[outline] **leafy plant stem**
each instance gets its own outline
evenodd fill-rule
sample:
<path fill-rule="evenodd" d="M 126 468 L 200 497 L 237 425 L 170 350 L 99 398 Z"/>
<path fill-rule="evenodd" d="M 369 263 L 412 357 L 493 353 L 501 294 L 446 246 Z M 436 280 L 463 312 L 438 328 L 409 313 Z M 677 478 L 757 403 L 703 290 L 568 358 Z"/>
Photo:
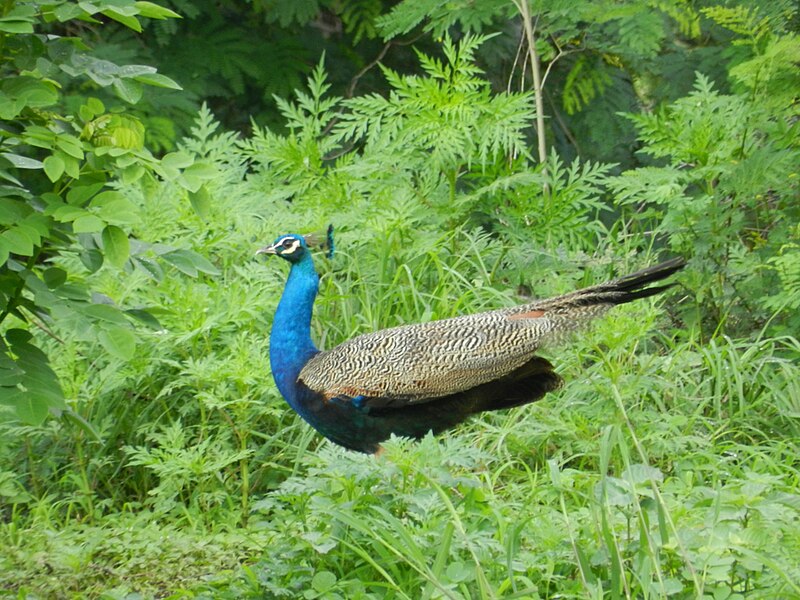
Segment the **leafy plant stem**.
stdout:
<path fill-rule="evenodd" d="M 250 457 L 245 454 L 248 449 L 248 442 L 246 432 L 239 433 L 240 445 L 240 449 L 243 454 L 243 458 L 239 461 L 241 482 L 241 508 L 242 510 L 240 519 L 243 526 L 247 525 L 249 510 L 249 490 L 250 486 L 249 469 L 249 463 Z"/>
<path fill-rule="evenodd" d="M 651 482 L 652 490 L 660 506 L 664 508 L 663 512 L 666 520 L 670 527 L 675 540 L 681 550 L 685 565 L 690 574 L 697 594 L 702 595 L 703 587 L 678 532 L 678 530 L 667 508 L 663 497 L 658 487 L 655 482 Z M 623 401 L 622 396 L 616 382 L 611 382 L 610 386 L 617 408 L 622 416 L 640 459 L 643 464 L 649 464 L 647 456 L 635 431 L 635 429 L 629 417 Z"/>
<path fill-rule="evenodd" d="M 75 445 L 76 453 L 81 481 L 81 486 L 87 510 L 86 509 L 88 520 L 93 520 L 95 516 L 94 491 L 90 483 L 86 466 L 86 460 L 83 441 L 83 435 L 79 433 Z"/>
<path fill-rule="evenodd" d="M 39 481 L 33 466 L 39 464 L 36 460 L 33 452 L 31 438 L 25 438 L 25 450 L 27 455 L 30 485 L 34 495 L 37 498 L 41 496 L 41 489 Z"/>

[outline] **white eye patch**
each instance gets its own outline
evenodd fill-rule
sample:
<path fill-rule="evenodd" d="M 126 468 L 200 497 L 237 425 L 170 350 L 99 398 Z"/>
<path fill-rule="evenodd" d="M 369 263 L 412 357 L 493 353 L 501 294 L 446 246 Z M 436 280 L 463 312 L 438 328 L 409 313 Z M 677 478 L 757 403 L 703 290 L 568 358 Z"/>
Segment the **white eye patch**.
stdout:
<path fill-rule="evenodd" d="M 287 237 L 283 239 L 280 243 L 276 244 L 276 246 L 281 254 L 290 254 L 294 253 L 297 249 L 300 243 L 300 241 L 294 238 Z"/>

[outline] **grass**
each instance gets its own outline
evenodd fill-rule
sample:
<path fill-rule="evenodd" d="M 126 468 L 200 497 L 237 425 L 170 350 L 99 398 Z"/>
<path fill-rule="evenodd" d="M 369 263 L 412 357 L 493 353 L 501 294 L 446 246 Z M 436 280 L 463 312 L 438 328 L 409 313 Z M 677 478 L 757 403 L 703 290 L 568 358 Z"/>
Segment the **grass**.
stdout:
<path fill-rule="evenodd" d="M 80 486 L 63 481 L 36 498 L 15 505 L 0 529 L 0 584 L 10 597 L 123 597 L 134 591 L 145 597 L 250 597 L 369 598 L 702 597 L 717 598 L 790 597 L 800 594 L 800 572 L 794 558 L 800 550 L 799 450 L 793 403 L 798 393 L 797 341 L 786 337 L 749 344 L 722 339 L 712 344 L 674 343 L 657 354 L 642 353 L 618 340 L 620 330 L 646 327 L 659 311 L 642 305 L 621 310 L 584 339 L 549 354 L 560 358 L 567 388 L 535 405 L 483 417 L 440 439 L 389 442 L 386 456 L 378 459 L 339 450 L 294 422 L 279 435 L 255 437 L 275 452 L 271 457 L 254 449 L 266 465 L 246 456 L 257 482 L 250 504 L 243 502 L 240 457 L 230 455 L 218 465 L 207 440 L 221 441 L 219 430 L 203 441 L 195 430 L 175 424 L 149 436 L 147 444 L 129 453 L 123 470 L 152 469 L 155 477 L 146 497 L 121 509 L 118 498 L 96 498 L 90 510 Z M 56 490 L 74 486 L 72 498 Z"/>
<path fill-rule="evenodd" d="M 225 181 L 213 217 L 204 223 L 167 188 L 126 191 L 149 209 L 139 237 L 191 248 L 214 261 L 223 275 L 188 278 L 173 272 L 158 282 L 137 271 L 123 278 L 108 270 L 94 275 L 96 288 L 128 306 L 155 306 L 162 328 L 141 332 L 136 357 L 125 363 L 66 333 L 51 353 L 75 414 L 92 425 L 97 434 L 55 418 L 38 428 L 0 424 L 0 598 L 183 598 L 701 598 L 718 599 L 798 597 L 800 541 L 800 343 L 790 336 L 698 339 L 674 326 L 662 303 L 643 301 L 618 308 L 563 346 L 544 349 L 568 384 L 535 405 L 483 416 L 437 439 L 389 441 L 381 458 L 350 453 L 325 442 L 291 413 L 274 388 L 267 367 L 266 336 L 285 276 L 285 265 L 253 261 L 253 250 L 282 231 L 302 229 L 318 205 L 302 201 L 263 205 L 257 185 Z M 444 233 L 428 206 L 361 204 L 328 214 L 337 223 L 350 223 L 358 208 L 358 226 L 341 227 L 336 258 L 318 261 L 322 279 L 313 332 L 323 348 L 370 329 L 514 304 L 534 285 L 536 297 L 558 293 L 605 278 L 613 256 L 635 256 L 634 249 L 598 247 L 593 233 L 587 233 L 584 250 L 546 252 L 537 242 L 507 246 L 498 235 L 460 228 Z"/>
<path fill-rule="evenodd" d="M 0 564 L 0 590 L 4 590 L 4 597 L 37 598 L 70 598 L 89 597 L 124 598 L 135 592 L 147 597 L 163 597 L 197 585 L 199 581 L 234 571 L 243 561 L 259 552 L 266 542 L 256 531 L 194 528 L 161 519 L 149 512 L 140 510 L 135 512 L 118 512 L 93 520 L 92 524 L 83 524 L 76 520 L 58 521 L 54 515 L 33 517 L 21 530 L 16 524 L 18 518 L 2 526 L 3 555 Z"/>

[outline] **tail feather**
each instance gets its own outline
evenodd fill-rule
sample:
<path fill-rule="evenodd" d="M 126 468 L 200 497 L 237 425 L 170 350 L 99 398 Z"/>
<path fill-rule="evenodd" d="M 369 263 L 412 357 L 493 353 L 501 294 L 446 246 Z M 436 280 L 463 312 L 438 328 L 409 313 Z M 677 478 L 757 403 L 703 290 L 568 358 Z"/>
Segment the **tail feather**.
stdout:
<path fill-rule="evenodd" d="M 617 291 L 635 291 L 650 283 L 662 280 L 670 276 L 683 268 L 686 263 L 684 259 L 679 257 L 644 269 L 610 282 L 604 285 Z M 657 289 L 661 291 L 671 286 L 667 285 Z"/>
<path fill-rule="evenodd" d="M 683 258 L 675 258 L 608 282 L 582 289 L 559 297 L 538 301 L 528 305 L 527 310 L 536 309 L 548 311 L 553 310 L 558 311 L 578 307 L 621 304 L 658 294 L 672 287 L 673 283 L 663 285 L 647 287 L 647 285 L 664 279 L 672 275 L 684 267 L 686 263 Z"/>

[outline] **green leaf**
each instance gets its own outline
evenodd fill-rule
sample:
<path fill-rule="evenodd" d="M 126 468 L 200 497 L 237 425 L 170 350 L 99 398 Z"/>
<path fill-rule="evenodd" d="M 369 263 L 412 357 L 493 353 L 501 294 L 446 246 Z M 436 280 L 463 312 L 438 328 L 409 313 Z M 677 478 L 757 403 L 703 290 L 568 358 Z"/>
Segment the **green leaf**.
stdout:
<path fill-rule="evenodd" d="M 27 233 L 19 227 L 13 227 L 1 233 L 0 234 L 4 241 L 9 252 L 24 256 L 32 256 L 34 244 L 33 241 Z"/>
<path fill-rule="evenodd" d="M 89 271 L 90 273 L 94 273 L 102 267 L 104 260 L 103 254 L 98 249 L 87 249 L 79 255 L 80 260 Z"/>
<path fill-rule="evenodd" d="M 100 12 L 109 18 L 114 20 L 131 29 L 139 33 L 143 31 L 140 23 L 134 16 L 123 14 L 118 8 L 110 8 Z"/>
<path fill-rule="evenodd" d="M 74 205 L 82 205 L 101 190 L 105 185 L 103 182 L 96 183 L 85 185 L 79 185 L 71 188 L 67 194 L 67 203 Z"/>
<path fill-rule="evenodd" d="M 10 98 L 0 90 L 0 119 L 5 120 L 13 120 L 21 111 L 24 106 L 22 102 Z"/>
<path fill-rule="evenodd" d="M 196 277 L 198 274 L 198 270 L 190 258 L 186 256 L 186 251 L 177 250 L 163 255 L 162 258 L 174 266 L 180 271 L 192 277 Z"/>
<path fill-rule="evenodd" d="M 121 192 L 114 190 L 105 190 L 95 195 L 91 200 L 89 206 L 94 207 L 100 207 L 110 202 L 126 198 Z"/>
<path fill-rule="evenodd" d="M 101 219 L 95 215 L 91 214 L 87 214 L 76 218 L 73 222 L 73 229 L 74 233 L 93 233 L 103 231 L 104 227 L 106 227 L 106 223 Z"/>
<path fill-rule="evenodd" d="M 113 191 L 107 191 L 99 194 L 92 199 L 90 206 L 97 209 L 96 214 L 108 223 L 118 225 L 125 225 L 136 224 L 140 222 L 139 209 L 119 192 Z"/>
<path fill-rule="evenodd" d="M 17 76 L 6 78 L 0 85 L 0 89 L 9 98 L 18 101 L 18 110 L 24 107 L 41 108 L 50 106 L 58 102 L 59 94 L 54 84 L 29 76 Z"/>
<path fill-rule="evenodd" d="M 98 333 L 98 339 L 104 348 L 112 355 L 125 360 L 130 360 L 134 356 L 136 345 L 136 337 L 130 329 L 125 328 L 114 325 L 104 325 Z"/>
<path fill-rule="evenodd" d="M 19 225 L 23 227 L 31 229 L 36 232 L 37 235 L 41 237 L 48 237 L 51 233 L 50 227 L 51 225 L 50 219 L 48 219 L 38 212 L 30 214 Z M 34 243 L 38 245 L 40 242 L 40 238 L 34 238 Z"/>
<path fill-rule="evenodd" d="M 89 214 L 85 209 L 75 206 L 65 205 L 56 208 L 50 213 L 53 218 L 54 219 L 59 222 L 71 222 L 82 216 L 86 216 Z"/>
<path fill-rule="evenodd" d="M 136 104 L 141 100 L 143 93 L 142 84 L 132 79 L 116 79 L 112 85 L 114 91 L 121 99 L 131 104 Z"/>
<path fill-rule="evenodd" d="M 17 384 L 21 382 L 24 372 L 10 356 L 4 352 L 0 352 L 0 387 L 16 387 Z M 2 347 L 2 342 L 0 342 L 0 347 Z"/>
<path fill-rule="evenodd" d="M 56 145 L 66 154 L 76 159 L 81 160 L 84 158 L 83 146 L 80 140 L 74 136 L 65 134 L 61 134 L 56 139 Z"/>
<path fill-rule="evenodd" d="M 128 166 L 123 169 L 121 175 L 122 182 L 127 185 L 133 184 L 140 179 L 144 175 L 146 171 L 143 165 L 137 163 Z"/>
<path fill-rule="evenodd" d="M 56 267 L 53 267 L 46 269 L 42 275 L 45 283 L 49 289 L 54 289 L 66 282 L 67 274 L 63 269 Z"/>
<path fill-rule="evenodd" d="M 0 155 L 8 160 L 15 167 L 21 169 L 42 169 L 44 165 L 41 161 L 13 153 L 0 153 Z"/>
<path fill-rule="evenodd" d="M 34 32 L 32 20 L 9 17 L 4 18 L 0 18 L 0 31 L 15 34 L 29 34 Z"/>
<path fill-rule="evenodd" d="M 467 581 L 474 577 L 474 568 L 470 569 L 468 565 L 462 562 L 458 561 L 457 562 L 453 562 L 448 565 L 445 572 L 449 580 L 453 582 L 458 582 Z"/>
<path fill-rule="evenodd" d="M 184 89 L 176 82 L 172 79 L 159 73 L 152 73 L 150 74 L 144 74 L 134 77 L 135 81 L 156 87 L 178 90 Z"/>
<path fill-rule="evenodd" d="M 215 166 L 205 162 L 195 162 L 185 168 L 178 180 L 179 184 L 191 193 L 197 192 L 203 184 L 203 182 L 212 179 L 218 175 L 219 171 Z"/>
<path fill-rule="evenodd" d="M 13 225 L 22 219 L 31 212 L 31 208 L 18 199 L 4 198 L 0 198 L 0 224 L 9 225 Z"/>
<path fill-rule="evenodd" d="M 130 243 L 127 234 L 121 229 L 114 225 L 109 225 L 103 230 L 102 239 L 104 253 L 111 264 L 119 268 L 123 266 L 129 257 L 130 251 Z"/>
<path fill-rule="evenodd" d="M 39 7 L 19 2 L 15 5 L 10 3 L 10 9 L 5 13 L 7 17 L 24 18 L 32 19 L 37 16 Z"/>
<path fill-rule="evenodd" d="M 663 474 L 659 469 L 645 464 L 636 463 L 629 465 L 622 473 L 620 477 L 634 484 L 639 484 L 653 482 L 659 482 L 663 481 Z"/>
<path fill-rule="evenodd" d="M 63 159 L 56 155 L 53 155 L 46 158 L 43 163 L 45 173 L 49 179 L 53 182 L 57 181 L 63 173 L 65 168 L 65 164 Z"/>
<path fill-rule="evenodd" d="M 336 585 L 337 579 L 336 575 L 329 571 L 318 571 L 312 579 L 311 585 L 314 590 L 320 593 L 324 593 L 332 589 Z"/>
<path fill-rule="evenodd" d="M 19 387 L 10 389 L 10 393 L 2 394 L 2 403 L 12 407 L 18 418 L 29 424 L 37 425 L 42 423 L 51 409 L 60 412 L 65 406 L 63 394 L 58 379 L 48 363 L 47 356 L 38 348 L 30 343 L 30 334 L 25 330 L 13 329 L 6 332 L 5 336 L 11 351 L 16 357 L 16 367 L 22 371 L 17 383 Z"/>
<path fill-rule="evenodd" d="M 132 79 L 139 76 L 149 74 L 156 74 L 157 68 L 147 65 L 130 64 L 119 67 L 119 77 L 127 79 Z"/>
<path fill-rule="evenodd" d="M 79 179 L 81 174 L 80 171 L 81 164 L 78 160 L 70 156 L 64 155 L 65 169 L 66 174 L 73 179 Z"/>
<path fill-rule="evenodd" d="M 102 147 L 111 146 L 128 149 L 141 149 L 144 143 L 145 129 L 142 123 L 137 118 L 130 115 L 116 114 L 111 114 L 102 116 L 85 124 L 81 134 L 82 138 L 90 140 L 96 146 Z"/>
<path fill-rule="evenodd" d="M 29 389 L 12 388 L 0 395 L 0 403 L 10 407 L 17 418 L 25 423 L 32 425 L 39 425 L 46 419 L 48 412 L 48 400 Z"/>
<path fill-rule="evenodd" d="M 101 208 L 98 213 L 107 223 L 118 225 L 133 225 L 138 224 L 141 220 L 137 208 L 133 203 L 126 199 L 121 199 L 108 203 Z"/>
<path fill-rule="evenodd" d="M 19 346 L 28 343 L 33 337 L 29 331 L 17 328 L 9 329 L 5 334 L 5 338 L 11 346 Z"/>
<path fill-rule="evenodd" d="M 148 1 L 138 1 L 133 4 L 138 10 L 139 15 L 143 17 L 157 19 L 178 18 L 182 18 L 181 15 L 165 7 L 163 7 Z"/>
<path fill-rule="evenodd" d="M 7 261 L 10 255 L 10 251 L 7 242 L 2 238 L 0 238 L 0 267 L 2 267 Z"/>
<path fill-rule="evenodd" d="M 103 442 L 102 437 L 95 427 L 89 422 L 70 408 L 66 408 L 62 414 L 63 418 L 71 422 L 78 427 L 90 438 L 97 442 Z"/>
<path fill-rule="evenodd" d="M 206 218 L 209 212 L 211 205 L 211 196 L 204 184 L 195 192 L 189 192 L 189 199 L 192 206 L 196 213 L 202 218 Z"/>
<path fill-rule="evenodd" d="M 182 272 L 193 277 L 197 276 L 198 271 L 213 275 L 217 275 L 221 272 L 205 258 L 194 252 L 187 250 L 179 249 L 161 255 L 161 257 Z"/>
<path fill-rule="evenodd" d="M 140 256 L 134 256 L 133 261 L 134 265 L 156 281 L 162 281 L 164 273 L 163 270 L 159 264 L 151 259 Z"/>
<path fill-rule="evenodd" d="M 197 178 L 207 180 L 212 179 L 220 174 L 218 170 L 214 165 L 204 162 L 195 162 L 185 168 L 184 173 L 186 175 L 190 175 Z"/>
<path fill-rule="evenodd" d="M 93 97 L 87 99 L 85 104 L 80 107 L 79 112 L 82 120 L 87 122 L 104 113 L 105 111 L 105 107 L 102 101 Z"/>
<path fill-rule="evenodd" d="M 162 165 L 168 168 L 179 169 L 186 168 L 192 165 L 194 161 L 193 157 L 185 152 L 180 151 L 166 154 L 161 160 Z"/>
<path fill-rule="evenodd" d="M 31 217 L 29 217 L 17 225 L 15 229 L 26 236 L 31 241 L 34 246 L 41 246 L 41 231 L 35 226 L 35 223 L 31 222 Z M 45 228 L 45 236 L 50 232 Z"/>
<path fill-rule="evenodd" d="M 127 321 L 122 312 L 117 307 L 110 304 L 96 303 L 92 303 L 85 306 L 81 307 L 81 312 L 85 315 L 96 321 L 100 321 L 120 325 L 127 325 Z"/>
<path fill-rule="evenodd" d="M 65 22 L 79 17 L 85 14 L 83 9 L 75 3 L 67 2 L 57 6 L 53 11 L 53 14 L 58 22 Z"/>
<path fill-rule="evenodd" d="M 124 312 L 152 329 L 159 331 L 164 329 L 163 325 L 160 322 L 152 313 L 147 310 L 137 309 L 129 309 Z"/>

